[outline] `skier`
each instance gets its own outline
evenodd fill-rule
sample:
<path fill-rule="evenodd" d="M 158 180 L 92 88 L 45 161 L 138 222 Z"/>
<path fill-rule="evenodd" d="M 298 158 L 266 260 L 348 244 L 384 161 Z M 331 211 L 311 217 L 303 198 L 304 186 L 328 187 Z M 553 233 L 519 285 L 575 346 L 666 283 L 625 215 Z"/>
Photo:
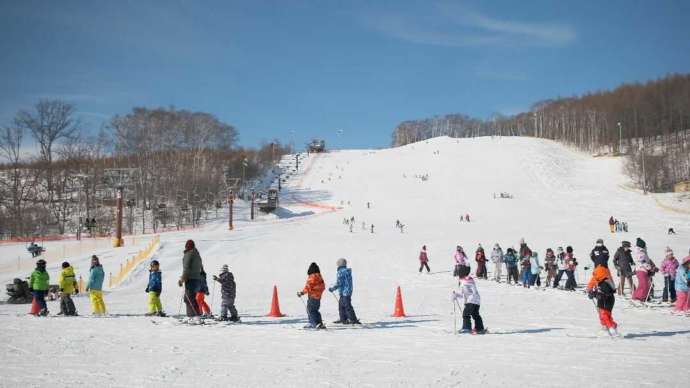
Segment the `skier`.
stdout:
<path fill-rule="evenodd" d="M 203 270 L 203 265 L 202 260 L 193 240 L 186 240 L 182 263 L 183 271 L 178 283 L 180 287 L 184 286 L 184 302 L 186 306 L 186 314 L 188 318 L 197 323 L 200 321 L 200 312 L 199 307 L 196 301 L 196 293 L 200 290 L 201 280 L 201 273 Z"/>
<path fill-rule="evenodd" d="M 159 295 L 162 293 L 162 274 L 160 271 L 160 263 L 156 260 L 152 260 L 149 269 L 149 280 L 145 291 L 149 297 L 149 311 L 145 314 L 148 316 L 152 316 L 156 315 L 162 317 L 166 316 L 163 310 Z"/>
<path fill-rule="evenodd" d="M 519 254 L 518 258 L 522 264 L 525 260 L 529 261 L 532 252 L 525 242 L 524 238 L 521 238 L 520 243 Z M 526 274 L 525 271 L 526 267 L 523 265 L 521 265 L 520 276 L 521 280 L 529 279 L 529 273 Z M 524 281 L 523 284 L 524 286 Z"/>
<path fill-rule="evenodd" d="M 461 274 L 466 275 L 470 273 L 470 266 L 469 261 L 463 250 L 463 248 L 459 245 L 458 245 L 455 252 L 453 257 L 455 265 L 454 269 L 453 276 L 461 276 Z"/>
<path fill-rule="evenodd" d="M 427 273 L 430 273 L 430 269 L 428 265 L 429 260 L 428 255 L 426 249 L 426 245 L 423 245 L 422 249 L 419 255 L 419 260 L 420 262 L 419 273 L 421 273 L 424 267 L 425 269 L 426 267 Z"/>
<path fill-rule="evenodd" d="M 459 284 L 458 291 L 454 290 L 452 294 L 453 303 L 458 303 L 458 301 L 462 301 L 464 305 L 462 316 L 463 320 L 462 328 L 459 333 L 485 334 L 486 332 L 482 319 L 479 313 L 480 307 L 480 297 L 474 279 L 469 275 L 461 275 L 459 279 Z M 474 330 L 472 330 L 472 319 L 474 319 Z"/>
<path fill-rule="evenodd" d="M 615 294 L 616 287 L 613 281 L 609 269 L 599 264 L 594 270 L 591 278 L 587 286 L 587 292 L 590 299 L 597 298 L 597 308 L 600 321 L 602 328 L 606 330 L 612 336 L 618 336 L 617 328 L 617 324 L 613 319 L 612 312 L 615 302 Z"/>
<path fill-rule="evenodd" d="M 534 286 L 540 287 L 541 285 L 540 276 L 540 272 L 543 268 L 540 263 L 537 252 L 533 250 L 529 263 L 530 261 L 529 269 L 530 273 L 529 282 L 528 288 Z"/>
<path fill-rule="evenodd" d="M 615 221 L 613 217 L 614 216 L 611 216 L 608 222 L 609 224 L 611 234 L 612 233 L 614 233 L 614 229 Z"/>
<path fill-rule="evenodd" d="M 31 274 L 29 282 L 29 290 L 32 294 L 35 301 L 38 304 L 39 308 L 38 316 L 47 316 L 49 312 L 45 300 L 45 298 L 49 288 L 49 275 L 46 270 L 46 260 L 41 259 L 36 262 L 36 268 Z"/>
<path fill-rule="evenodd" d="M 205 301 L 205 296 L 210 294 L 207 282 L 207 276 L 204 270 L 202 269 L 200 274 L 201 276 L 199 289 L 196 294 L 195 297 L 198 308 L 199 306 L 199 311 L 201 318 L 213 318 L 211 310 L 207 303 Z"/>
<path fill-rule="evenodd" d="M 465 215 L 465 220 L 468 222 L 470 222 L 470 215 L 468 214 Z"/>
<path fill-rule="evenodd" d="M 475 260 L 478 264 L 476 271 L 477 278 L 487 279 L 487 275 L 486 262 L 487 261 L 484 250 L 480 243 L 475 253 Z"/>
<path fill-rule="evenodd" d="M 221 284 L 221 311 L 219 319 L 221 321 L 229 320 L 233 322 L 239 322 L 240 320 L 235 306 L 236 292 L 236 285 L 233 274 L 229 270 L 228 264 L 224 264 L 221 268 L 220 272 L 218 276 L 214 275 L 213 280 Z M 230 317 L 227 316 L 229 310 L 230 314 Z"/>
<path fill-rule="evenodd" d="M 502 266 L 504 261 L 503 258 L 503 252 L 499 244 L 496 243 L 492 251 L 491 256 L 491 260 L 493 264 L 493 275 L 495 282 L 500 282 L 502 273 Z"/>
<path fill-rule="evenodd" d="M 646 302 L 651 294 L 651 277 L 654 273 L 655 267 L 649 258 L 646 251 L 646 245 L 645 241 L 638 237 L 636 241 L 635 258 L 635 269 L 638 282 L 637 288 L 635 290 L 632 295 L 632 299 L 637 301 Z"/>
<path fill-rule="evenodd" d="M 553 280 L 555 280 L 558 268 L 558 266 L 556 263 L 556 256 L 551 248 L 547 248 L 544 260 L 545 262 L 545 268 L 547 273 L 547 277 L 545 283 L 545 287 L 549 287 L 552 283 Z"/>
<path fill-rule="evenodd" d="M 374 231 L 374 224 L 371 224 L 371 232 L 373 235 Z"/>
<path fill-rule="evenodd" d="M 512 248 L 508 248 L 507 252 L 503 259 L 505 263 L 507 272 L 507 283 L 511 285 L 511 278 L 516 286 L 518 283 L 518 268 L 517 270 L 518 259 L 515 254 L 515 250 L 511 247 Z"/>
<path fill-rule="evenodd" d="M 661 271 L 664 277 L 664 288 L 662 296 L 662 301 L 666 302 L 670 300 L 671 303 L 675 303 L 676 299 L 675 280 L 676 274 L 679 264 L 670 247 L 667 247 L 665 251 L 665 258 L 661 265 Z"/>
<path fill-rule="evenodd" d="M 635 264 L 631 254 L 631 243 L 628 241 L 622 241 L 622 245 L 617 250 L 614 256 L 614 265 L 617 270 L 619 276 L 618 295 L 624 295 L 625 282 L 628 282 L 631 293 L 634 292 L 635 287 L 632 279 L 633 273 L 632 266 Z"/>
<path fill-rule="evenodd" d="M 668 232 L 667 234 L 671 235 L 671 234 L 675 235 L 676 233 L 673 227 L 669 227 L 671 228 L 668 228 Z"/>
<path fill-rule="evenodd" d="M 326 328 L 322 321 L 321 315 L 319 311 L 322 293 L 324 292 L 325 288 L 324 282 L 320 273 L 320 269 L 316 263 L 312 262 L 307 270 L 308 277 L 303 290 L 297 293 L 298 297 L 301 297 L 306 294 L 308 295 L 307 308 L 308 317 L 310 324 L 304 327 L 307 328 L 324 329 Z"/>
<path fill-rule="evenodd" d="M 530 283 L 531 273 L 531 252 L 529 256 L 523 256 L 520 261 L 521 267 L 521 279 L 523 287 L 528 288 Z"/>
<path fill-rule="evenodd" d="M 460 222 L 463 222 L 464 221 L 464 217 L 462 214 L 460 217 Z"/>
<path fill-rule="evenodd" d="M 690 287 L 690 253 L 683 259 L 681 264 L 676 271 L 675 286 L 677 294 L 677 297 L 673 312 L 677 314 L 687 312 L 690 308 L 690 295 L 689 291 Z"/>
<path fill-rule="evenodd" d="M 103 298 L 102 286 L 105 276 L 104 271 L 98 257 L 96 255 L 92 255 L 91 264 L 86 290 L 89 294 L 92 307 L 92 315 L 97 316 L 105 315 L 106 311 L 106 307 Z"/>
<path fill-rule="evenodd" d="M 577 288 L 577 284 L 575 278 L 575 272 L 578 264 L 577 260 L 574 256 L 572 246 L 567 246 L 566 249 L 565 261 L 566 267 L 565 273 L 567 277 L 567 280 L 565 286 L 565 290 L 573 291 Z"/>
<path fill-rule="evenodd" d="M 553 284 L 553 288 L 558 288 L 563 275 L 567 269 L 566 260 L 566 256 L 564 252 L 562 247 L 558 246 L 557 251 L 556 261 L 557 267 L 557 274 Z"/>
<path fill-rule="evenodd" d="M 339 291 L 338 305 L 339 311 L 339 320 L 334 322 L 337 324 L 361 324 L 357 318 L 353 307 L 351 301 L 353 290 L 353 285 L 351 269 L 347 267 L 347 262 L 345 258 L 341 258 L 336 261 L 337 269 L 336 283 L 333 286 L 329 288 L 329 292 Z"/>
<path fill-rule="evenodd" d="M 366 230 L 366 224 L 363 220 L 361 227 L 362 227 L 362 230 Z"/>
<path fill-rule="evenodd" d="M 607 248 L 605 246 L 602 239 L 597 239 L 596 244 L 590 254 L 590 257 L 593 263 L 594 268 L 600 265 L 608 268 L 609 253 Z"/>
<path fill-rule="evenodd" d="M 628 232 L 628 224 L 627 222 L 623 222 L 622 224 L 623 232 Z"/>
<path fill-rule="evenodd" d="M 350 223 L 349 226 L 349 230 L 351 234 L 353 231 L 353 225 L 355 224 Z"/>
<path fill-rule="evenodd" d="M 60 274 L 58 282 L 60 290 L 60 311 L 57 315 L 73 316 L 77 316 L 76 308 L 71 297 L 72 293 L 78 293 L 78 288 L 74 271 L 74 268 L 67 262 L 62 262 L 62 270 Z"/>

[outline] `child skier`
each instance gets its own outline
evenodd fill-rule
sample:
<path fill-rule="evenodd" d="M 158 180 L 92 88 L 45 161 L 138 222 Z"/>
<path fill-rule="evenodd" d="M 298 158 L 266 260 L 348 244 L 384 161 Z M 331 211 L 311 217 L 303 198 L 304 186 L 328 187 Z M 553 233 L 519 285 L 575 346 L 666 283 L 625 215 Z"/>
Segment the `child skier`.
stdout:
<path fill-rule="evenodd" d="M 210 294 L 207 282 L 207 276 L 203 268 L 200 274 L 201 278 L 200 287 L 196 294 L 195 298 L 202 318 L 213 318 L 211 310 L 207 303 L 205 301 L 205 296 Z"/>
<path fill-rule="evenodd" d="M 419 273 L 421 273 L 424 267 L 425 269 L 426 267 L 427 273 L 430 273 L 430 269 L 428 265 L 429 258 L 426 249 L 426 245 L 424 245 L 419 255 L 419 260 L 420 262 Z"/>
<path fill-rule="evenodd" d="M 508 249 L 506 254 L 504 257 L 504 261 L 506 265 L 507 275 L 507 283 L 511 285 L 511 279 L 513 280 L 513 284 L 518 285 L 519 278 L 518 269 L 518 259 L 516 255 L 515 251 L 512 247 Z"/>
<path fill-rule="evenodd" d="M 669 301 L 670 296 L 670 303 L 675 303 L 676 299 L 675 279 L 677 270 L 679 266 L 679 264 L 672 251 L 668 246 L 665 252 L 665 258 L 661 265 L 661 271 L 664 277 L 664 288 L 662 296 L 662 300 L 665 302 Z"/>
<path fill-rule="evenodd" d="M 539 287 L 541 286 L 540 276 L 540 272 L 543 268 L 540 263 L 537 252 L 533 251 L 530 258 L 529 263 L 530 263 L 529 270 L 530 274 L 528 288 L 535 285 Z"/>
<path fill-rule="evenodd" d="M 545 268 L 547 273 L 547 277 L 545 283 L 545 287 L 549 287 L 552 283 L 552 282 L 556 277 L 558 266 L 556 263 L 556 256 L 551 248 L 547 248 L 545 256 Z"/>
<path fill-rule="evenodd" d="M 334 322 L 337 324 L 361 324 L 357 318 L 353 307 L 351 301 L 353 290 L 353 285 L 351 269 L 347 267 L 347 262 L 345 258 L 341 258 L 336 261 L 337 269 L 337 276 L 335 285 L 329 288 L 329 292 L 339 291 L 338 308 L 339 306 L 339 320 Z"/>
<path fill-rule="evenodd" d="M 572 246 L 566 246 L 565 262 L 566 268 L 565 272 L 567 279 L 565 286 L 565 290 L 575 291 L 577 284 L 575 278 L 575 272 L 578 264 L 577 260 L 574 256 L 573 250 Z"/>
<path fill-rule="evenodd" d="M 531 275 L 531 250 L 529 256 L 523 256 L 520 263 L 521 265 L 522 284 L 524 288 L 529 288 L 529 286 Z"/>
<path fill-rule="evenodd" d="M 487 279 L 487 275 L 486 262 L 487 261 L 484 250 L 480 243 L 475 253 L 475 260 L 478 264 L 477 268 L 476 273 L 477 278 Z"/>
<path fill-rule="evenodd" d="M 72 293 L 78 293 L 78 288 L 74 271 L 74 268 L 67 262 L 62 262 L 62 270 L 60 274 L 58 282 L 60 290 L 60 311 L 57 315 L 73 316 L 77 316 L 76 308 L 71 297 Z"/>
<path fill-rule="evenodd" d="M 455 265 L 454 269 L 453 276 L 460 276 L 461 274 L 468 275 L 470 272 L 470 268 L 469 261 L 462 247 L 458 245 L 455 252 L 453 257 Z"/>
<path fill-rule="evenodd" d="M 105 275 L 104 276 L 104 271 L 97 256 L 93 254 L 91 261 L 91 267 L 89 272 L 89 276 L 86 289 L 89 293 L 92 306 L 92 314 L 95 316 L 101 316 L 106 314 L 106 308 L 103 297 L 102 287 Z"/>
<path fill-rule="evenodd" d="M 326 328 L 322 321 L 321 315 L 319 311 L 320 307 L 321 297 L 325 289 L 325 285 L 321 275 L 319 267 L 316 263 L 312 262 L 309 267 L 307 272 L 308 276 L 306 283 L 303 290 L 297 293 L 298 297 L 301 297 L 306 294 L 308 295 L 307 308 L 308 317 L 310 324 L 304 327 L 307 328 L 324 329 Z"/>
<path fill-rule="evenodd" d="M 677 295 L 676 303 L 674 308 L 673 313 L 677 314 L 681 314 L 689 310 L 690 302 L 689 287 L 690 289 L 690 254 L 683 259 L 681 264 L 676 271 L 675 284 Z"/>
<path fill-rule="evenodd" d="M 459 333 L 486 334 L 482 319 L 479 313 L 480 307 L 480 297 L 474 279 L 468 275 L 461 275 L 459 281 L 459 289 L 453 291 L 452 296 L 453 303 L 459 303 L 460 300 L 464 303 L 464 307 L 462 315 L 463 319 L 462 328 Z M 471 319 L 474 320 L 475 325 L 473 331 Z"/>
<path fill-rule="evenodd" d="M 493 277 L 496 282 L 500 282 L 503 262 L 503 252 L 499 244 L 496 243 L 492 251 L 491 256 L 491 260 L 493 264 Z"/>
<path fill-rule="evenodd" d="M 553 284 L 553 288 L 558 288 L 560 284 L 561 279 L 567 268 L 566 263 L 566 256 L 563 248 L 559 246 L 557 249 L 556 261 L 557 267 L 557 274 Z"/>
<path fill-rule="evenodd" d="M 150 316 L 156 315 L 161 317 L 165 317 L 160 299 L 160 295 L 162 292 L 162 274 L 160 271 L 160 263 L 156 260 L 152 260 L 150 264 L 149 272 L 149 279 L 147 287 L 145 291 L 149 297 L 149 312 L 145 315 Z"/>
<path fill-rule="evenodd" d="M 221 313 L 219 320 L 224 321 L 229 320 L 233 322 L 239 322 L 240 320 L 235 306 L 236 290 L 236 285 L 233 274 L 229 270 L 228 265 L 223 265 L 218 276 L 213 275 L 213 280 L 219 282 L 221 285 L 221 295 L 222 299 L 221 306 Z M 230 312 L 230 318 L 226 315 Z"/>
<path fill-rule="evenodd" d="M 46 295 L 49 289 L 49 275 L 46 270 L 46 260 L 41 259 L 36 262 L 36 267 L 30 277 L 29 284 L 29 288 L 39 308 L 38 316 L 47 316 L 49 312 L 45 300 Z"/>
<path fill-rule="evenodd" d="M 587 286 L 587 292 L 590 299 L 597 298 L 597 308 L 601 325 L 611 336 L 618 336 L 617 328 L 617 324 L 613 319 L 612 312 L 615 302 L 615 296 L 616 286 L 607 267 L 600 265 L 594 269 L 591 278 Z"/>

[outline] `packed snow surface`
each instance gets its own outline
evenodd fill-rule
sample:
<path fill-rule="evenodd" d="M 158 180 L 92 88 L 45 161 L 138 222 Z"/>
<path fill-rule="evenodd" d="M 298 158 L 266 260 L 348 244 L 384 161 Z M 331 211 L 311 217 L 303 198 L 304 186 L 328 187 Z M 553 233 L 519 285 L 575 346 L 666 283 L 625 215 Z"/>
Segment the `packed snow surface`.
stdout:
<path fill-rule="evenodd" d="M 505 386 L 530 385 L 568 387 L 606 386 L 687 386 L 690 354 L 690 318 L 671 315 L 668 306 L 632 307 L 626 299 L 618 297 L 613 315 L 625 337 L 615 340 L 602 333 L 593 305 L 582 292 L 528 289 L 480 280 L 481 311 L 489 336 L 454 335 L 451 291 L 457 286 L 451 273 L 453 248 L 460 243 L 471 257 L 480 242 L 489 254 L 494 244 L 518 247 L 521 237 L 543 258 L 546 248 L 572 245 L 579 262 L 578 283 L 584 283 L 590 252 L 597 238 L 603 238 L 612 255 L 623 239 L 645 238 L 651 258 L 659 265 L 666 245 L 672 248 L 679 259 L 687 255 L 690 244 L 690 216 L 661 208 L 650 196 L 627 189 L 619 158 L 593 158 L 546 140 L 520 138 L 451 139 L 443 137 L 394 149 L 341 151 L 307 156 L 283 188 L 280 211 L 249 222 L 246 205 L 238 203 L 236 229 L 230 232 L 224 219 L 192 231 L 164 233 L 155 258 L 161 262 L 163 274 L 163 304 L 169 315 L 180 315 L 181 290 L 176 284 L 181 272 L 182 250 L 186 239 L 195 239 L 208 274 L 216 274 L 222 264 L 228 264 L 237 282 L 237 306 L 243 323 L 194 326 L 179 323 L 177 318 L 150 318 L 142 315 L 147 311 L 147 271 L 143 263 L 125 282 L 104 294 L 109 317 L 92 319 L 86 297 L 75 297 L 80 318 L 37 318 L 26 315 L 28 305 L 0 305 L 0 386 L 208 386 L 442 386 Z M 309 263 L 318 262 L 328 287 L 335 282 L 336 259 L 346 257 L 354 278 L 353 304 L 364 326 L 356 329 L 329 324 L 337 318 L 337 302 L 327 291 L 323 296 L 321 309 L 328 331 L 301 330 L 306 323 L 305 307 L 295 294 L 303 287 Z M 11 265 L 24 246 L 0 246 L 3 263 L 0 280 L 8 281 L 19 273 Z M 278 287 L 283 318 L 267 318 L 274 284 Z M 418 274 L 418 253 L 424 243 L 428 248 L 432 274 Z M 118 249 L 101 250 L 106 273 L 119 266 Z M 612 216 L 629 223 L 629 233 L 610 234 L 606 220 Z M 393 318 L 394 297 L 398 285 L 402 292 L 407 318 Z M 86 275 L 88 254 L 72 258 L 80 274 Z M 213 311 L 219 311 L 219 288 L 209 284 Z M 59 261 L 48 263 L 52 282 L 57 281 Z M 342 219 L 356 217 L 352 233 Z M 657 296 L 663 287 L 660 274 L 656 276 Z M 513 199 L 493 198 L 503 191 L 511 194 Z M 469 213 L 472 222 L 459 222 L 460 215 Z M 48 302 L 53 316 L 58 310 L 57 302 Z M 679 233 L 673 237 L 665 234 L 670 225 Z M 403 234 L 394 225 L 398 219 L 405 225 Z"/>

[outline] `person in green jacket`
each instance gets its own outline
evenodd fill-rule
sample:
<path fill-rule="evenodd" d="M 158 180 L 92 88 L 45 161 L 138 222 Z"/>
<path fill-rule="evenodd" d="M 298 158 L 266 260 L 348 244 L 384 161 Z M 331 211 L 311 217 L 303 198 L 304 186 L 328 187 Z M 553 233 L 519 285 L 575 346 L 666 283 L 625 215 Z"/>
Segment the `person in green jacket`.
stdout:
<path fill-rule="evenodd" d="M 92 306 L 92 313 L 96 316 L 104 315 L 106 312 L 106 307 L 103 298 L 102 287 L 105 276 L 104 271 L 97 256 L 93 254 L 91 262 L 91 267 L 89 273 L 89 277 L 86 289 L 89 294 Z"/>
<path fill-rule="evenodd" d="M 184 296 L 184 301 L 186 305 L 186 311 L 189 318 L 197 319 L 200 315 L 200 310 L 196 300 L 196 293 L 200 291 L 203 268 L 202 260 L 193 240 L 188 240 L 185 245 L 184 255 L 182 261 L 183 271 L 178 283 L 181 288 L 184 284 L 185 289 Z"/>
<path fill-rule="evenodd" d="M 37 261 L 35 269 L 30 276 L 29 287 L 35 301 L 38 304 L 39 308 L 38 316 L 46 316 L 49 314 L 45 300 L 46 295 L 49 289 L 49 275 L 46 270 L 46 261 L 42 259 Z"/>
<path fill-rule="evenodd" d="M 76 308 L 71 297 L 72 294 L 78 293 L 78 289 L 74 269 L 68 262 L 62 262 L 62 270 L 60 274 L 58 282 L 60 290 L 60 311 L 57 315 L 73 316 L 77 316 Z"/>

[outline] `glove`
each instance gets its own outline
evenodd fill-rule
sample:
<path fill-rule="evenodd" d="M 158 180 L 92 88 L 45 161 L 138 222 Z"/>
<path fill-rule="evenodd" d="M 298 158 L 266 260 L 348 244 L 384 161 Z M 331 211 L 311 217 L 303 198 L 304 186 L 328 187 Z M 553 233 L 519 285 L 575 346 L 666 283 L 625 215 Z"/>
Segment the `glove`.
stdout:
<path fill-rule="evenodd" d="M 178 286 L 181 287 L 182 287 L 184 283 L 182 279 L 181 279 L 179 280 L 178 281 Z"/>
<path fill-rule="evenodd" d="M 328 289 L 331 293 L 335 291 L 335 288 L 332 287 Z"/>
<path fill-rule="evenodd" d="M 78 287 L 75 287 L 74 294 L 77 295 L 79 294 L 79 290 Z"/>
<path fill-rule="evenodd" d="M 302 292 L 297 292 L 297 296 L 300 297 L 301 297 L 305 294 Z"/>
<path fill-rule="evenodd" d="M 89 292 L 91 290 L 87 287 L 85 290 L 85 292 Z"/>
<path fill-rule="evenodd" d="M 210 295 L 210 292 L 206 291 L 205 294 L 206 296 Z"/>
<path fill-rule="evenodd" d="M 213 275 L 213 280 L 217 281 L 220 279 L 215 275 Z"/>
<path fill-rule="evenodd" d="M 588 298 L 590 299 L 594 299 L 596 295 L 595 292 L 590 290 L 589 292 L 588 290 Z"/>
<path fill-rule="evenodd" d="M 149 293 L 149 289 L 148 286 L 145 290 L 146 293 Z"/>

